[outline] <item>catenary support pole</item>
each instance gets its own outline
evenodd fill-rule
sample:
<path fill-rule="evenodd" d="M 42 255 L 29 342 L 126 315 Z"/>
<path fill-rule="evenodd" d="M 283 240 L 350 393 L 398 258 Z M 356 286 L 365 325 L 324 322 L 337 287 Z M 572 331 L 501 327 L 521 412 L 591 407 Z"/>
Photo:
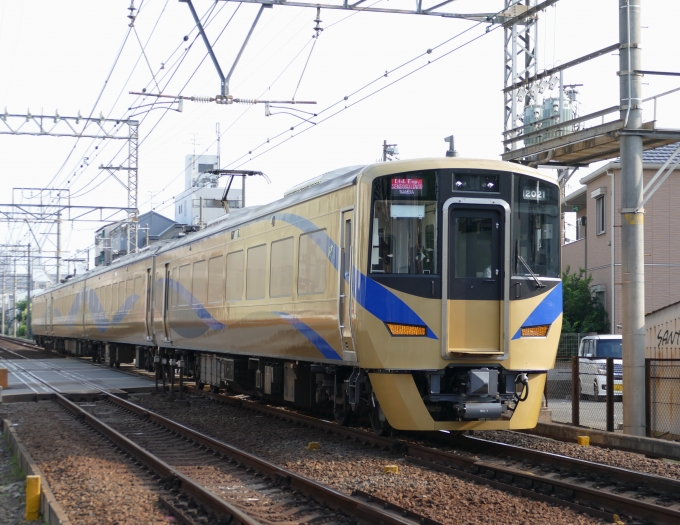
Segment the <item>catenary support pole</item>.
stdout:
<path fill-rule="evenodd" d="M 61 272 L 60 268 L 61 262 L 61 211 L 57 211 L 57 230 L 56 263 L 56 284 L 58 285 L 61 280 Z"/>
<path fill-rule="evenodd" d="M 17 286 L 16 263 L 16 257 L 13 262 L 13 282 L 14 286 L 13 295 L 13 317 L 12 321 L 13 329 L 13 336 L 16 337 L 17 333 L 16 324 L 17 326 Z"/>
<path fill-rule="evenodd" d="M 629 386 L 623 390 L 623 433 L 632 435 L 646 436 L 645 420 L 644 371 L 645 315 L 644 263 L 644 209 L 637 210 L 643 195 L 642 136 L 621 136 L 620 145 L 621 169 L 621 205 L 622 223 L 621 230 L 623 361 L 623 384 Z M 641 0 L 619 0 L 620 68 L 620 101 L 621 118 L 625 121 L 624 129 L 631 130 L 640 129 L 642 124 L 641 74 L 633 73 L 642 69 L 641 52 Z"/>
<path fill-rule="evenodd" d="M 32 340 L 31 313 L 31 292 L 33 280 L 32 276 L 31 253 L 31 245 L 32 244 L 28 243 L 27 248 L 27 280 L 28 278 L 27 287 L 27 306 L 26 304 L 27 312 L 26 318 L 27 326 L 27 337 Z"/>
<path fill-rule="evenodd" d="M 2 305 L 2 335 L 5 335 L 5 280 L 6 276 L 3 272 L 2 277 L 2 295 L 1 299 Z"/>

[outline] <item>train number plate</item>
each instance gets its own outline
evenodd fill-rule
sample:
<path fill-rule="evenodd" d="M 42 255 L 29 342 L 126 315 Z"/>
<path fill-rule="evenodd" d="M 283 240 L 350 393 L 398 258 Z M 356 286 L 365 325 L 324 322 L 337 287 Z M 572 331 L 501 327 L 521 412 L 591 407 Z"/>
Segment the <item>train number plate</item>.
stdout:
<path fill-rule="evenodd" d="M 614 391 L 622 391 L 623 389 L 623 385 L 621 384 L 615 384 L 614 387 Z"/>

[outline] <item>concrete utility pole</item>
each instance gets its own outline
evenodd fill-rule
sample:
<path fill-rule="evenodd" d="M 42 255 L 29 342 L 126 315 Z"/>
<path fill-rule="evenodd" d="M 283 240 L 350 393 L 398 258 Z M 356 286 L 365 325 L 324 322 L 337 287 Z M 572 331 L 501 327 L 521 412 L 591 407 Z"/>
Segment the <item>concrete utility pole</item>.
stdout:
<path fill-rule="evenodd" d="M 644 209 L 637 210 L 643 198 L 642 137 L 638 135 L 623 135 L 620 139 L 621 177 L 621 220 L 623 351 L 623 383 L 629 387 L 623 390 L 623 432 L 630 435 L 645 436 L 645 321 L 644 256 Z M 620 66 L 620 114 L 626 130 L 641 129 L 642 119 L 641 74 L 636 72 L 642 70 L 641 51 L 641 0 L 619 0 Z"/>

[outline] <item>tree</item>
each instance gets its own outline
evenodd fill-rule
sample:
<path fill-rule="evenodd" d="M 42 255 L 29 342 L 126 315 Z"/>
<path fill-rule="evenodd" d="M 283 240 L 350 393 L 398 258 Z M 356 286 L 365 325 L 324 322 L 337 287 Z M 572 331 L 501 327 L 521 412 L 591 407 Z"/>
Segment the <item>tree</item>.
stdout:
<path fill-rule="evenodd" d="M 581 267 L 577 273 L 571 273 L 569 265 L 562 274 L 563 288 L 563 333 L 609 332 L 608 316 L 603 304 L 593 295 L 590 289 L 590 284 L 592 280 L 592 275 L 586 275 L 586 270 Z"/>

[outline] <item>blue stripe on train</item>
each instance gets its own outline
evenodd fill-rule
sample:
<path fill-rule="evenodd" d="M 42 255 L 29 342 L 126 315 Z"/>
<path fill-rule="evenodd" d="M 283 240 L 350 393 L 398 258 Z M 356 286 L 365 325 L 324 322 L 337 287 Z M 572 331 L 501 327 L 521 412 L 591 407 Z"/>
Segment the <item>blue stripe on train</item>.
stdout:
<path fill-rule="evenodd" d="M 284 312 L 273 312 L 277 315 L 290 324 L 309 340 L 322 354 L 327 359 L 341 360 L 342 358 L 318 333 L 298 318 Z"/>
<path fill-rule="evenodd" d="M 551 290 L 526 319 L 513 337 L 513 340 L 521 338 L 521 328 L 544 325 L 551 325 L 559 316 L 563 310 L 563 296 L 562 283 L 560 282 Z"/>

